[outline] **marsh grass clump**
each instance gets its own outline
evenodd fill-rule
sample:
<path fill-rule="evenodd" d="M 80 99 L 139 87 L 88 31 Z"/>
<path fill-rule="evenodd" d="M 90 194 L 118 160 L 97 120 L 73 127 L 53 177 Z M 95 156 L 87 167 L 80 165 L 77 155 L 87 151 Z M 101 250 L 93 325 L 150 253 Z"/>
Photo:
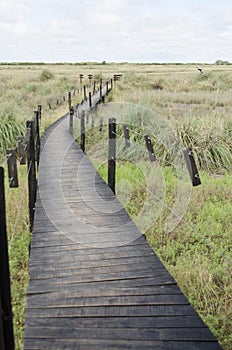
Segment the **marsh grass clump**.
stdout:
<path fill-rule="evenodd" d="M 0 111 L 0 146 L 1 154 L 5 154 L 6 149 L 9 148 L 13 147 L 17 144 L 16 143 L 17 136 L 22 135 L 23 135 L 25 130 L 25 126 L 23 125 L 22 121 L 19 120 L 14 113 L 13 110 L 9 110 L 3 109 L 5 110 Z"/>
<path fill-rule="evenodd" d="M 50 71 L 46 69 L 42 71 L 40 75 L 40 79 L 43 83 L 44 82 L 48 81 L 54 78 L 54 74 Z"/>
<path fill-rule="evenodd" d="M 155 81 L 151 84 L 151 88 L 155 90 L 163 90 L 164 86 L 163 85 L 164 81 L 163 83 L 163 79 L 159 79 Z"/>
<path fill-rule="evenodd" d="M 210 173 L 225 170 L 231 170 L 232 158 L 231 129 L 231 124 L 226 118 L 222 119 L 216 115 L 209 117 L 205 116 L 204 123 L 197 118 L 191 119 L 183 119 L 181 123 L 176 123 L 177 132 L 185 147 L 192 147 L 199 165 L 202 170 L 206 170 Z"/>

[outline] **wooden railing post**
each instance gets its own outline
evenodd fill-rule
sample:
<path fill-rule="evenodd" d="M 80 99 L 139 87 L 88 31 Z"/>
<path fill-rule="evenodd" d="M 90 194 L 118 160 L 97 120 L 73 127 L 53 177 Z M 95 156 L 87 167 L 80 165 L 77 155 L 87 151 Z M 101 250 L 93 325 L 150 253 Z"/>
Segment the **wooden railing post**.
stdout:
<path fill-rule="evenodd" d="M 41 120 L 42 114 L 42 106 L 40 105 L 38 105 L 38 112 L 39 120 Z"/>
<path fill-rule="evenodd" d="M 88 74 L 88 76 L 90 87 L 92 86 L 92 82 L 93 76 L 92 74 Z"/>
<path fill-rule="evenodd" d="M 130 140 L 129 129 L 128 125 L 123 125 L 124 134 L 125 142 L 125 147 L 130 147 Z"/>
<path fill-rule="evenodd" d="M 149 135 L 145 135 L 144 137 L 146 144 L 147 149 L 149 154 L 149 158 L 151 162 L 152 162 L 156 161 L 156 157 L 154 152 L 152 143 L 151 142 L 151 137 L 150 139 Z"/>
<path fill-rule="evenodd" d="M 70 113 L 69 124 L 69 132 L 73 137 L 73 121 L 74 113 L 74 109 L 71 105 L 70 109 Z"/>
<path fill-rule="evenodd" d="M 82 89 L 82 84 L 84 76 L 85 75 L 81 74 L 79 75 L 80 79 L 80 83 Z"/>
<path fill-rule="evenodd" d="M 188 170 L 192 183 L 193 186 L 197 186 L 201 184 L 201 182 L 200 178 L 196 164 L 193 153 L 191 148 L 188 148 L 183 151 L 186 163 Z"/>
<path fill-rule="evenodd" d="M 71 109 L 72 103 L 71 92 L 68 92 L 68 99 L 69 111 Z"/>
<path fill-rule="evenodd" d="M 109 89 L 109 84 L 107 80 L 106 82 L 106 94 L 108 97 Z"/>
<path fill-rule="evenodd" d="M 103 129 L 103 118 L 101 117 L 99 121 L 99 131 L 100 133 Z"/>
<path fill-rule="evenodd" d="M 17 139 L 17 150 L 20 163 L 20 165 L 22 165 L 26 164 L 26 156 L 24 144 L 24 137 L 20 136 L 18 136 Z"/>
<path fill-rule="evenodd" d="M 35 156 L 35 144 L 33 132 L 33 121 L 27 121 L 27 130 L 29 138 L 27 146 L 27 155 L 28 177 L 28 193 L 29 197 L 28 202 L 29 210 L 30 230 L 32 233 L 33 227 L 34 217 L 34 213 L 36 200 L 36 196 L 37 184 L 36 177 Z"/>
<path fill-rule="evenodd" d="M 88 99 L 87 98 L 86 92 L 86 88 L 85 84 L 83 88 L 84 90 L 84 100 Z"/>
<path fill-rule="evenodd" d="M 0 312 L 0 350 L 13 350 L 14 348 L 13 320 L 11 301 L 10 280 L 9 258 L 8 253 L 7 231 L 6 228 L 6 213 L 5 198 L 4 175 L 4 168 L 0 166 Z"/>
<path fill-rule="evenodd" d="M 92 105 L 92 99 L 91 92 L 89 92 L 89 106 L 91 109 Z"/>
<path fill-rule="evenodd" d="M 102 79 L 100 82 L 100 102 L 102 102 Z"/>
<path fill-rule="evenodd" d="M 85 112 L 86 111 L 82 110 L 81 115 L 81 140 L 80 147 L 84 153 L 85 151 Z"/>
<path fill-rule="evenodd" d="M 8 170 L 9 184 L 10 188 L 17 188 L 18 186 L 18 176 L 17 167 L 16 154 L 16 150 L 12 148 L 6 150 L 6 155 L 8 159 L 7 163 L 8 165 Z"/>
<path fill-rule="evenodd" d="M 39 111 L 34 111 L 33 121 L 34 125 L 33 135 L 35 143 L 35 159 L 37 162 L 37 169 L 39 166 L 40 148 L 40 136 L 39 119 Z"/>
<path fill-rule="evenodd" d="M 108 156 L 108 185 L 115 194 L 115 184 L 116 164 L 116 118 L 110 118 L 109 121 L 109 137 Z"/>

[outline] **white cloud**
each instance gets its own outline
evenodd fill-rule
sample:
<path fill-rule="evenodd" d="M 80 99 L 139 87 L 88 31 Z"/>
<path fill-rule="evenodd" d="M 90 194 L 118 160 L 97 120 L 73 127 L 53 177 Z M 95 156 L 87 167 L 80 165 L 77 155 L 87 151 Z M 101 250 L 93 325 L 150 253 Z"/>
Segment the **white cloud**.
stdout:
<path fill-rule="evenodd" d="M 232 48 L 229 44 L 232 34 L 232 25 L 230 15 L 232 11 L 232 5 L 229 0 L 221 0 L 220 3 L 207 0 L 203 2 L 199 0 L 178 0 L 174 2 L 170 0 L 110 0 L 105 2 L 98 0 L 87 0 L 75 2 L 71 0 L 41 0 L 37 3 L 33 0 L 0 0 L 0 43 L 1 47 L 0 61 L 15 60 L 74 61 L 79 60 L 142 61 L 176 61 L 215 61 L 220 52 L 220 57 L 232 57 Z"/>

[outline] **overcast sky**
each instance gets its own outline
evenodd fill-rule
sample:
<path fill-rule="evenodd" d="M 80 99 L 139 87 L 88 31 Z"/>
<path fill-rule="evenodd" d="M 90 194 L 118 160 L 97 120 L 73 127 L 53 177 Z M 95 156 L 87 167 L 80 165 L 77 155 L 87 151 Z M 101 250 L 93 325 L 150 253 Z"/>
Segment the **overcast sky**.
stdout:
<path fill-rule="evenodd" d="M 71 62 L 89 61 L 140 62 L 207 62 L 212 63 L 219 59 L 232 61 L 232 0 L 108 0 L 0 0 L 0 61 L 16 61 Z"/>

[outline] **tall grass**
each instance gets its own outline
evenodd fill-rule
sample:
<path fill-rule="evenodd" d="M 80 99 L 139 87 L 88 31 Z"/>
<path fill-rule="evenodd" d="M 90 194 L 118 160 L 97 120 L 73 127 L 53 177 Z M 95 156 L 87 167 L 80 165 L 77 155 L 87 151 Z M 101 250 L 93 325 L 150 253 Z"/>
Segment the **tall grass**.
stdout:
<path fill-rule="evenodd" d="M 18 117 L 17 119 L 15 112 L 12 110 L 8 110 L 4 109 L 6 110 L 0 110 L 0 152 L 2 155 L 6 153 L 6 148 L 10 148 L 15 146 L 16 144 L 16 139 L 19 135 L 23 134 L 25 128 L 22 122 Z"/>

